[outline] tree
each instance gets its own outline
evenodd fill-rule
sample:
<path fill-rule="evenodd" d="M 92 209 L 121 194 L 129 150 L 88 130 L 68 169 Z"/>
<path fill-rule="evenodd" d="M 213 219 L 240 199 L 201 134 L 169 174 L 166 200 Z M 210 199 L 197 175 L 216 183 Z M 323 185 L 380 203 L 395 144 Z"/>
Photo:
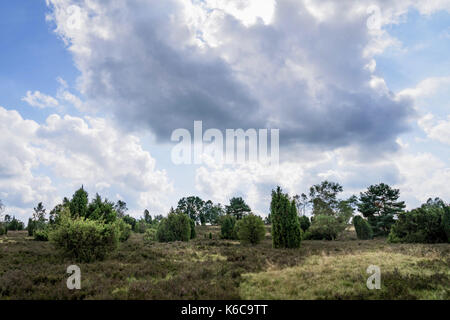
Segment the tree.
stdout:
<path fill-rule="evenodd" d="M 128 209 L 126 204 L 127 203 L 121 200 L 118 200 L 114 207 L 114 208 L 117 213 L 117 217 L 122 218 L 124 217 L 125 213 Z"/>
<path fill-rule="evenodd" d="M 335 215 L 337 207 L 339 203 L 337 197 L 338 193 L 343 192 L 343 187 L 339 183 L 324 181 L 319 184 L 313 185 L 310 189 L 309 195 L 313 210 L 313 215 Z"/>
<path fill-rule="evenodd" d="M 331 215 L 318 215 L 314 217 L 314 219 L 310 227 L 306 233 L 305 236 L 306 239 L 315 240 L 334 240 L 338 237 L 341 232 L 345 230 L 346 225 L 341 222 L 338 218 Z"/>
<path fill-rule="evenodd" d="M 228 215 L 224 215 L 220 220 L 221 232 L 221 236 L 223 239 L 227 239 L 232 240 L 237 239 L 237 235 L 235 225 L 236 227 L 236 219 L 234 216 Z"/>
<path fill-rule="evenodd" d="M 179 200 L 178 204 L 177 209 L 178 210 L 186 214 L 195 222 L 199 222 L 202 224 L 206 223 L 203 213 L 205 202 L 200 198 L 196 196 L 191 196 L 189 197 L 185 197 Z"/>
<path fill-rule="evenodd" d="M 232 197 L 234 198 L 230 199 L 230 204 L 226 206 L 226 214 L 232 215 L 238 220 L 242 219 L 245 215 L 251 212 L 250 208 L 241 197 Z"/>
<path fill-rule="evenodd" d="M 115 204 L 112 202 L 110 202 L 106 199 L 102 200 L 101 196 L 97 193 L 96 196 L 89 204 L 86 211 L 84 216 L 81 216 L 93 220 L 101 220 L 107 223 L 113 223 L 117 218 L 117 213 L 114 208 Z"/>
<path fill-rule="evenodd" d="M 45 214 L 46 214 L 46 210 L 43 205 L 42 202 L 39 202 L 37 206 L 37 207 L 34 208 L 33 219 L 35 221 L 46 221 Z"/>
<path fill-rule="evenodd" d="M 240 220 L 238 221 L 236 226 L 237 230 L 238 238 L 244 243 L 249 243 L 254 245 L 259 243 L 260 241 L 264 239 L 266 231 L 263 220 L 258 216 L 251 214 L 245 216 Z"/>
<path fill-rule="evenodd" d="M 371 227 L 367 220 L 364 219 L 360 216 L 355 216 L 353 220 L 353 224 L 357 235 L 357 238 L 361 240 L 365 240 L 372 239 L 373 237 L 373 232 Z"/>
<path fill-rule="evenodd" d="M 224 210 L 220 203 L 219 204 L 215 204 L 210 200 L 209 200 L 204 203 L 204 205 L 200 214 L 200 221 L 204 223 L 218 224 L 219 218 L 224 215 Z"/>
<path fill-rule="evenodd" d="M 310 201 L 305 193 L 300 194 L 302 195 L 296 195 L 294 196 L 294 200 L 295 200 L 298 212 L 299 212 L 300 216 L 305 216 L 306 214 L 307 208 L 309 207 L 310 203 Z"/>
<path fill-rule="evenodd" d="M 178 210 L 171 210 L 167 217 L 162 220 L 158 226 L 156 236 L 159 242 L 185 241 L 189 241 L 191 237 L 191 227 L 190 218 L 184 213 Z"/>
<path fill-rule="evenodd" d="M 1 199 L 0 200 L 0 221 L 2 216 L 2 215 L 5 209 L 5 205 L 3 203 Z"/>
<path fill-rule="evenodd" d="M 300 224 L 298 218 L 296 205 L 294 200 L 290 200 L 288 195 L 283 193 L 279 185 L 276 190 L 272 190 L 272 198 L 270 206 L 271 210 L 270 212 L 272 225 L 272 230 L 273 248 L 297 248 L 300 246 L 302 235 Z"/>
<path fill-rule="evenodd" d="M 148 210 L 146 208 L 144 211 L 144 219 L 147 224 L 152 224 L 152 218 Z"/>
<path fill-rule="evenodd" d="M 388 235 L 391 227 L 394 223 L 395 216 L 402 212 L 405 207 L 405 203 L 402 201 L 398 201 L 401 192 L 397 189 L 393 189 L 387 184 L 382 183 L 377 185 L 371 185 L 366 192 L 360 193 L 359 201 L 357 205 L 358 209 L 368 221 L 374 231 L 374 235 Z"/>
<path fill-rule="evenodd" d="M 300 225 L 303 232 L 306 232 L 309 228 L 311 224 L 311 223 L 308 217 L 303 215 L 304 216 L 300 216 L 299 219 Z"/>
<path fill-rule="evenodd" d="M 73 218 L 80 217 L 85 217 L 88 209 L 88 193 L 84 190 L 83 186 L 75 192 L 69 205 L 70 211 Z"/>

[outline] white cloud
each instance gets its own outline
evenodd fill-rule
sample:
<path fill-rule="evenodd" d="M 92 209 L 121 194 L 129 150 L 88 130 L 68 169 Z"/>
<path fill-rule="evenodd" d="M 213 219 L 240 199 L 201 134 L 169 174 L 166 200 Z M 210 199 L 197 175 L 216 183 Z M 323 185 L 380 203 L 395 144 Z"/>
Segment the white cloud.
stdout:
<path fill-rule="evenodd" d="M 432 114 L 428 113 L 418 121 L 419 126 L 426 132 L 427 136 L 431 139 L 436 140 L 442 143 L 450 145 L 450 115 L 447 116 L 447 120 L 435 120 L 435 118 Z"/>
<path fill-rule="evenodd" d="M 57 199 L 71 194 L 60 194 L 56 187 L 72 192 L 82 184 L 94 191 L 100 191 L 110 189 L 108 193 L 114 194 L 114 190 L 118 191 L 126 197 L 133 209 L 149 208 L 162 212 L 167 209 L 167 196 L 173 189 L 167 178 L 165 171 L 157 170 L 155 161 L 147 151 L 143 150 L 137 137 L 114 129 L 105 119 L 88 117 L 84 119 L 66 115 L 62 118 L 55 114 L 48 117 L 46 123 L 41 125 L 33 121 L 23 119 L 17 111 L 9 111 L 0 107 L 0 148 L 3 158 L 0 164 L 0 198 L 9 206 L 29 208 L 40 200 L 50 207 L 56 204 Z M 41 168 L 49 168 L 51 175 L 43 175 Z M 62 185 L 55 185 L 51 180 L 61 180 Z"/>
<path fill-rule="evenodd" d="M 58 101 L 54 98 L 48 95 L 46 95 L 38 91 L 30 92 L 32 91 L 27 91 L 26 96 L 21 99 L 26 102 L 31 106 L 41 108 L 41 109 L 49 107 L 56 107 L 59 105 Z"/>

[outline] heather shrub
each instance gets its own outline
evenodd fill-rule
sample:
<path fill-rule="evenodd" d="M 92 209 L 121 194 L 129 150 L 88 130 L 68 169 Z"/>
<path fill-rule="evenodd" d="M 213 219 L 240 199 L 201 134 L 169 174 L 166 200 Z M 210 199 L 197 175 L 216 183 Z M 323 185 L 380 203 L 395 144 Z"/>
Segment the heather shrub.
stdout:
<path fill-rule="evenodd" d="M 144 241 L 145 243 L 149 243 L 156 242 L 157 240 L 157 229 L 153 228 L 148 228 L 145 232 L 144 237 Z"/>
<path fill-rule="evenodd" d="M 266 232 L 263 220 L 258 216 L 251 214 L 245 216 L 240 220 L 238 221 L 236 226 L 238 238 L 244 243 L 256 244 L 260 242 L 264 237 Z"/>
<path fill-rule="evenodd" d="M 156 235 L 159 242 L 185 241 L 189 241 L 191 234 L 191 225 L 189 216 L 179 211 L 176 212 L 172 210 L 168 215 L 167 218 L 163 218 L 158 226 L 157 233 Z"/>
<path fill-rule="evenodd" d="M 360 216 L 355 216 L 353 219 L 353 223 L 357 236 L 358 239 L 365 240 L 372 239 L 373 237 L 373 232 L 371 227 L 367 220 L 364 219 Z"/>
<path fill-rule="evenodd" d="M 117 228 L 118 228 L 119 236 L 119 241 L 121 242 L 125 242 L 130 236 L 132 227 L 122 219 L 119 219 L 114 223 Z"/>
<path fill-rule="evenodd" d="M 235 217 L 230 215 L 225 215 L 227 216 L 222 216 L 220 220 L 221 232 L 221 238 L 224 239 L 234 240 L 238 238 L 236 230 L 236 219 Z"/>
<path fill-rule="evenodd" d="M 79 262 L 92 262 L 96 260 L 103 260 L 109 254 L 117 249 L 119 240 L 119 230 L 117 226 L 113 224 L 105 224 L 104 222 L 80 218 L 72 219 L 65 217 L 55 229 L 49 233 L 49 240 L 68 257 Z"/>
<path fill-rule="evenodd" d="M 49 227 L 45 227 L 45 228 L 35 230 L 34 233 L 34 240 L 39 241 L 49 241 L 49 235 L 50 231 L 51 231 Z"/>

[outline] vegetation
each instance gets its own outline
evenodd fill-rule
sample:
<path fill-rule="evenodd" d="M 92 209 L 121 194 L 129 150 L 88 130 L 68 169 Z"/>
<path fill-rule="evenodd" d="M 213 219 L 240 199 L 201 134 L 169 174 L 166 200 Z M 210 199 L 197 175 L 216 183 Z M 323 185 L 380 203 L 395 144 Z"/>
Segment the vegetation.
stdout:
<path fill-rule="evenodd" d="M 299 218 L 300 226 L 304 233 L 305 232 L 309 229 L 309 228 L 311 224 L 310 219 L 306 216 L 300 216 Z"/>
<path fill-rule="evenodd" d="M 263 220 L 258 216 L 251 214 L 243 217 L 241 220 L 237 221 L 237 226 L 236 224 L 238 238 L 244 243 L 249 243 L 254 245 L 259 243 L 265 237 L 266 231 Z"/>
<path fill-rule="evenodd" d="M 221 238 L 224 239 L 233 240 L 238 239 L 237 233 L 236 230 L 236 220 L 235 216 L 227 215 L 222 217 L 220 221 L 221 231 Z"/>
<path fill-rule="evenodd" d="M 347 225 L 343 223 L 337 218 L 333 216 L 327 215 L 319 215 L 315 216 L 309 229 L 305 234 L 305 239 L 314 240 L 336 240 L 339 235 L 346 229 Z"/>
<path fill-rule="evenodd" d="M 270 207 L 271 209 L 272 235 L 274 248 L 299 248 L 301 243 L 302 233 L 297 213 L 297 209 L 294 200 L 290 200 L 288 194 L 283 194 L 281 188 L 277 186 L 277 189 L 272 191 L 272 198 Z"/>
<path fill-rule="evenodd" d="M 237 220 L 239 220 L 243 218 L 243 217 L 251 212 L 250 208 L 241 197 L 234 197 L 230 199 L 230 204 L 226 206 L 226 214 L 234 216 Z"/>
<path fill-rule="evenodd" d="M 449 230 L 448 219 L 446 224 L 445 216 L 448 215 L 450 208 L 442 200 L 438 199 L 433 200 L 429 199 L 426 204 L 424 204 L 419 208 L 403 213 L 399 214 L 398 219 L 391 229 L 388 239 L 389 242 L 430 243 L 450 242 L 448 235 Z"/>
<path fill-rule="evenodd" d="M 358 239 L 365 240 L 372 239 L 373 237 L 373 232 L 371 227 L 369 223 L 364 219 L 360 216 L 355 216 L 353 219 L 353 223 Z"/>
<path fill-rule="evenodd" d="M 405 203 L 402 201 L 398 201 L 401 192 L 397 189 L 393 189 L 389 186 L 383 183 L 370 186 L 366 192 L 360 194 L 359 201 L 357 205 L 359 210 L 365 218 L 367 218 L 376 236 L 383 235 L 388 235 L 391 227 L 395 221 L 395 217 L 402 212 L 405 207 Z"/>
<path fill-rule="evenodd" d="M 175 211 L 172 209 L 168 216 L 161 221 L 158 227 L 157 231 L 156 236 L 159 242 L 185 241 L 189 241 L 191 237 L 191 220 L 188 215 L 180 211 Z"/>

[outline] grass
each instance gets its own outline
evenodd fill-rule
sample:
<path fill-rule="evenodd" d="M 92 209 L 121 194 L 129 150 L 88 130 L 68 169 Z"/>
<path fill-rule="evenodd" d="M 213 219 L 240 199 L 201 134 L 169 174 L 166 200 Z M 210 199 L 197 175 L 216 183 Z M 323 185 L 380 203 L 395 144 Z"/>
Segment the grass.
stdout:
<path fill-rule="evenodd" d="M 11 232 L 0 238 L 0 299 L 445 299 L 450 300 L 450 244 L 427 245 L 415 244 L 387 244 L 385 239 L 358 241 L 351 229 L 337 241 L 303 241 L 300 249 L 272 249 L 269 233 L 264 241 L 256 246 L 242 245 L 236 241 L 220 240 L 218 227 L 198 227 L 196 239 L 187 243 L 182 242 L 145 244 L 141 234 L 133 234 L 127 242 L 121 244 L 118 251 L 103 261 L 91 263 L 75 263 L 62 257 L 54 249 L 50 243 L 33 241 L 25 232 Z M 80 266 L 82 275 L 81 290 L 68 290 L 66 286 L 66 269 L 71 263 Z M 382 290 L 368 290 L 366 286 L 366 268 L 372 264 L 381 267 Z M 213 239 L 208 239 L 211 231 Z"/>

